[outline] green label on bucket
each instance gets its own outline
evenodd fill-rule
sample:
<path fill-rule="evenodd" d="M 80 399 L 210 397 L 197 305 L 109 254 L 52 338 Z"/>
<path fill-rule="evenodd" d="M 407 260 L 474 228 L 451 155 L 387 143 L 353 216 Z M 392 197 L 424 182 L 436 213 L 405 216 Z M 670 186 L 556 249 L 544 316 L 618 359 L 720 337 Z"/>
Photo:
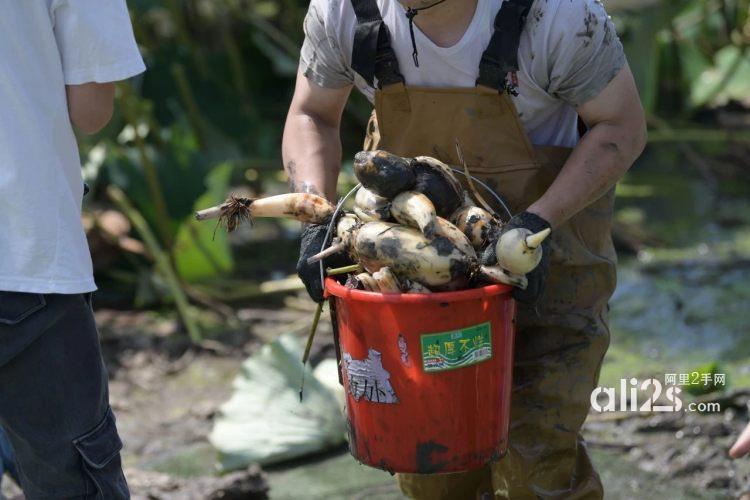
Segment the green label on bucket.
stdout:
<path fill-rule="evenodd" d="M 423 368 L 425 372 L 436 372 L 460 368 L 476 364 L 492 358 L 492 340 L 490 322 L 485 323 L 453 331 L 423 335 L 420 337 Z"/>

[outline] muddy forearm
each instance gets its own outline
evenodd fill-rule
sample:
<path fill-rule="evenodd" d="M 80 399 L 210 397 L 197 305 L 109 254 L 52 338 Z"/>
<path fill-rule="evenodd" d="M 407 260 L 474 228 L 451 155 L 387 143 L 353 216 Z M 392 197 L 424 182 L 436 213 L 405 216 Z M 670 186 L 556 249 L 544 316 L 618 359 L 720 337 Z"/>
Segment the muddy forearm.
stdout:
<path fill-rule="evenodd" d="M 306 192 L 322 195 L 332 201 L 336 200 L 336 188 L 341 162 L 341 145 L 338 127 L 327 124 L 311 115 L 299 113 L 289 115 L 284 132 L 282 147 L 282 153 L 285 170 L 288 176 L 291 190 L 295 192 Z"/>
<path fill-rule="evenodd" d="M 547 220 L 554 227 L 560 225 L 610 190 L 631 166 L 643 150 L 646 138 L 640 127 L 603 122 L 596 125 L 587 133 L 573 152 L 556 179 L 544 195 L 528 209 Z"/>

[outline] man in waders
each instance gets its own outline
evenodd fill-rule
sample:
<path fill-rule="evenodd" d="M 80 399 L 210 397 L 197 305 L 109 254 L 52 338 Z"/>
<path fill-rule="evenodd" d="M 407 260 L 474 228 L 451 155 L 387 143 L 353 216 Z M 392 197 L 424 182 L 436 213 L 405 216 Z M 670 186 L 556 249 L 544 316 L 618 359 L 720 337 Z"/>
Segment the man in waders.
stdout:
<path fill-rule="evenodd" d="M 402 156 L 430 155 L 450 164 L 459 164 L 453 141 L 459 140 L 471 173 L 487 181 L 506 201 L 515 215 L 506 227 L 525 227 L 535 232 L 551 226 L 552 236 L 541 265 L 529 275 L 529 289 L 514 294 L 520 305 L 518 314 L 509 449 L 505 457 L 483 469 L 465 473 L 437 475 L 401 474 L 398 479 L 404 493 L 416 499 L 525 498 L 602 498 L 602 487 L 579 433 L 609 340 L 606 305 L 615 287 L 615 254 L 610 236 L 614 185 L 640 154 L 646 141 L 643 110 L 619 40 L 602 4 L 596 0 L 312 0 L 305 22 L 305 36 L 296 88 L 284 131 L 283 152 L 285 167 L 296 190 L 320 193 L 334 200 L 341 157 L 340 119 L 352 85 L 364 93 L 375 106 L 367 131 L 365 149 L 383 149 Z M 325 227 L 312 225 L 305 228 L 298 271 L 314 300 L 323 300 L 318 267 L 305 265 L 306 257 L 319 251 Z M 580 136 L 578 118 L 587 131 Z"/>

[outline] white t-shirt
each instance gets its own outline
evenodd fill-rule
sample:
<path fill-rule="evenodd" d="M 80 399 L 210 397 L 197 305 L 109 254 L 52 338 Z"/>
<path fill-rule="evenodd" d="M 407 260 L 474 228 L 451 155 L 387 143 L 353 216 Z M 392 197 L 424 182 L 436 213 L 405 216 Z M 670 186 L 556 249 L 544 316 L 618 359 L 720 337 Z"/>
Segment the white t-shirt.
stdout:
<path fill-rule="evenodd" d="M 537 0 L 532 6 L 519 46 L 518 96 L 513 98 L 521 120 L 534 144 L 574 147 L 578 140 L 576 107 L 597 96 L 617 74 L 625 63 L 624 51 L 612 23 L 600 0 Z M 412 59 L 412 47 L 405 8 L 396 0 L 377 0 L 383 20 L 388 27 L 401 72 L 408 85 L 435 87 L 474 87 L 478 75 L 480 59 L 492 36 L 494 20 L 503 0 L 478 0 L 473 19 L 462 38 L 452 47 L 438 47 L 414 25 L 420 66 L 416 67 Z M 317 84 L 329 88 L 339 88 L 354 83 L 372 102 L 374 89 L 350 68 L 356 18 L 350 0 L 312 0 L 305 21 L 305 40 L 301 53 L 300 66 L 305 75 Z"/>
<path fill-rule="evenodd" d="M 103 83 L 121 80 L 142 72 L 145 67 L 135 42 L 125 0 L 0 0 L 0 290 L 41 293 L 82 293 L 95 290 L 91 260 L 80 217 L 83 189 L 79 152 L 68 114 L 65 86 L 93 82 Z"/>

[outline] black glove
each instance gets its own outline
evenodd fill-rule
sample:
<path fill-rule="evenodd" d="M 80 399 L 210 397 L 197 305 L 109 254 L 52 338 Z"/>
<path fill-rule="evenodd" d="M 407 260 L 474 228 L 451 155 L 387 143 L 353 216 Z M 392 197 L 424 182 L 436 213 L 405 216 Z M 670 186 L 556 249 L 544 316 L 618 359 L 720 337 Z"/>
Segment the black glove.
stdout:
<path fill-rule="evenodd" d="M 542 258 L 538 266 L 526 275 L 529 284 L 525 290 L 517 288 L 513 290 L 513 297 L 519 302 L 530 305 L 535 305 L 543 295 L 550 265 L 550 238 L 546 238 L 542 244 Z M 502 229 L 502 232 L 491 240 L 496 242 L 500 235 L 509 230 L 519 228 L 525 228 L 535 233 L 551 227 L 547 221 L 535 214 L 528 212 L 524 212 L 512 218 Z M 495 253 L 495 244 L 489 245 L 483 254 L 481 260 L 484 265 L 497 265 L 497 259 Z"/>
<path fill-rule="evenodd" d="M 323 292 L 323 286 L 321 281 L 320 266 L 320 262 L 307 263 L 308 259 L 320 252 L 330 222 L 326 222 L 321 224 L 311 224 L 306 226 L 302 231 L 300 248 L 300 256 L 296 268 L 298 275 L 303 282 L 311 298 L 318 303 L 324 301 Z M 349 264 L 349 257 L 343 252 L 328 257 L 323 260 L 324 265 L 324 269 L 328 267 L 341 267 Z"/>

